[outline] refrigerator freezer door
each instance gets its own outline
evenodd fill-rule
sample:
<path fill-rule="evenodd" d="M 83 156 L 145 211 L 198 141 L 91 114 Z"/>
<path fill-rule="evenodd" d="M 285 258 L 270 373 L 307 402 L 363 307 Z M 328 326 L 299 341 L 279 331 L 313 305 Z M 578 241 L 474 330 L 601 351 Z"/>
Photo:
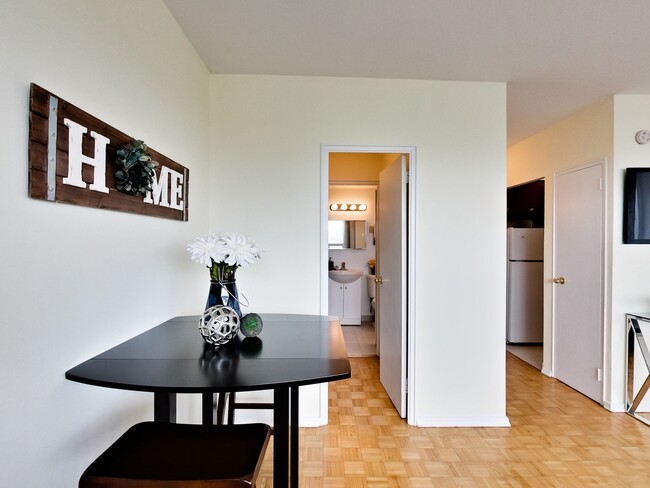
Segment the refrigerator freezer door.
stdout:
<path fill-rule="evenodd" d="M 508 268 L 508 290 L 507 321 L 507 332 L 506 339 L 508 343 L 543 343 L 543 262 L 510 262 Z"/>
<path fill-rule="evenodd" d="M 508 259 L 512 261 L 528 261 L 543 260 L 544 248 L 543 237 L 544 229 L 540 228 L 508 228 Z"/>

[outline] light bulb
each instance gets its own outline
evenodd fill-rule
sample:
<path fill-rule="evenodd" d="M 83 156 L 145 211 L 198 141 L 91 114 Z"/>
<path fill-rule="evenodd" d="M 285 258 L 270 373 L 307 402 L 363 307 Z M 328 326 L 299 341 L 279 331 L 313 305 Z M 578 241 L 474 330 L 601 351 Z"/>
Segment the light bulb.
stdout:
<path fill-rule="evenodd" d="M 361 211 L 365 211 L 367 209 L 367 205 L 365 204 L 360 204 L 358 209 Z"/>

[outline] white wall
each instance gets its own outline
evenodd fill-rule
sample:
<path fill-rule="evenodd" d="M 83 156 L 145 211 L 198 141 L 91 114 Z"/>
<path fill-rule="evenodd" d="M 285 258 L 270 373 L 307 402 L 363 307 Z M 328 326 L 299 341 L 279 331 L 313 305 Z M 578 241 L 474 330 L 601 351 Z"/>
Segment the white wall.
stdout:
<path fill-rule="evenodd" d="M 631 167 L 650 167 L 650 145 L 640 145 L 635 142 L 635 135 L 637 131 L 650 128 L 650 95 L 615 95 L 614 100 L 614 155 L 613 182 L 613 216 L 612 220 L 613 262 L 612 285 L 611 328 L 611 401 L 613 405 L 622 407 L 625 400 L 625 336 L 626 332 L 625 313 L 650 312 L 650 245 L 623 244 L 623 194 L 625 169 Z M 650 403 L 647 398 L 642 405 L 644 411 L 650 410 Z"/>
<path fill-rule="evenodd" d="M 212 230 L 235 230 L 253 236 L 265 250 L 263 260 L 240 273 L 238 281 L 255 310 L 320 314 L 321 275 L 327 269 L 320 259 L 321 145 L 417 146 L 416 223 L 415 356 L 416 382 L 412 386 L 416 422 L 423 425 L 504 425 L 505 416 L 505 248 L 506 125 L 504 84 L 231 75 L 212 75 L 211 80 L 211 128 L 212 158 L 210 218 Z"/>
<path fill-rule="evenodd" d="M 152 395 L 92 387 L 64 380 L 64 371 L 100 352 L 175 315 L 198 313 L 208 291 L 203 270 L 189 260 L 184 246 L 195 236 L 207 232 L 208 73 L 160 0 L 58 0 L 54 3 L 35 0 L 5 0 L 0 3 L 0 107 L 0 166 L 2 170 L 0 261 L 0 325 L 2 332 L 0 363 L 0 450 L 2 454 L 0 486 L 13 487 L 75 486 L 83 469 L 114 439 L 136 421 L 152 418 Z M 190 221 L 186 223 L 29 199 L 27 195 L 29 83 L 34 82 L 126 133 L 145 140 L 152 147 L 190 169 Z M 182 408 L 180 418 L 193 417 Z"/>
<path fill-rule="evenodd" d="M 553 215 L 554 175 L 564 170 L 600 160 L 605 160 L 607 207 L 606 213 L 605 316 L 605 347 L 609 352 L 612 328 L 610 317 L 607 311 L 611 309 L 612 291 L 609 281 L 612 271 L 612 215 L 616 229 L 616 212 L 612 213 L 612 195 L 617 195 L 619 191 L 615 176 L 613 160 L 614 152 L 614 103 L 612 98 L 608 98 L 575 114 L 547 129 L 509 148 L 508 153 L 508 186 L 541 178 L 545 178 L 545 193 L 544 318 L 544 331 L 545 343 L 543 363 L 543 369 L 546 374 L 552 374 L 552 330 L 553 304 L 552 300 L 553 286 Z M 605 356 L 604 399 L 606 405 L 610 406 L 612 390 L 610 382 L 612 376 L 611 363 L 608 352 Z"/>

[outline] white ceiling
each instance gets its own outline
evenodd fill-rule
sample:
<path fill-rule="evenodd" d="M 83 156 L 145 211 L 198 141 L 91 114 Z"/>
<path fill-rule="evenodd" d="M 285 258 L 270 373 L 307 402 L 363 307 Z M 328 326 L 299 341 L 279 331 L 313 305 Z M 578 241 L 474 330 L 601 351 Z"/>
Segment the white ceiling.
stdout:
<path fill-rule="evenodd" d="M 508 145 L 513 144 L 549 126 L 573 112 L 613 94 L 650 94 L 650 0 L 163 0 L 212 73 L 298 75 L 507 82 L 508 112 Z"/>

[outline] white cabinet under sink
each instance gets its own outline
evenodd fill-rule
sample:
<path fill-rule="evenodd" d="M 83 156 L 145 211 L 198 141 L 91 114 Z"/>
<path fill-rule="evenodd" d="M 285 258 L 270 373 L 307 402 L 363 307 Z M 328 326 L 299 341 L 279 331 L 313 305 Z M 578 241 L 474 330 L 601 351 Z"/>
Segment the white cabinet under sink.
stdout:
<path fill-rule="evenodd" d="M 329 278 L 329 315 L 338 316 L 342 325 L 361 325 L 361 304 L 360 300 L 361 292 L 361 280 L 358 279 L 350 283 L 339 283 Z"/>

